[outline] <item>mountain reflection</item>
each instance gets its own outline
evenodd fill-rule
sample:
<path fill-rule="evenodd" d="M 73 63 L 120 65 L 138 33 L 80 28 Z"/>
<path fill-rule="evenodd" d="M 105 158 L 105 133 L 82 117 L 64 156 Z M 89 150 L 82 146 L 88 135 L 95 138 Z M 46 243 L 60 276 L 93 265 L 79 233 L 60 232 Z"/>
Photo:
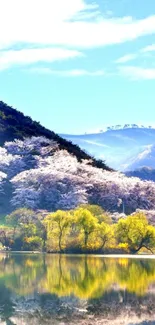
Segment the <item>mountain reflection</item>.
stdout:
<path fill-rule="evenodd" d="M 131 324 L 126 317 L 127 323 L 123 318 L 124 312 L 127 318 L 134 317 L 132 324 L 143 324 L 144 320 L 148 320 L 148 324 L 155 324 L 153 317 L 155 310 L 155 260 L 147 259 L 121 259 L 104 258 L 92 256 L 47 255 L 43 254 L 0 254 L 0 318 L 3 324 L 21 324 L 21 318 L 24 325 L 33 320 L 32 324 L 57 324 L 61 321 L 71 324 L 78 316 L 78 320 L 85 320 L 84 324 L 90 324 L 93 317 L 93 325 L 97 319 L 103 320 L 120 319 L 118 324 Z M 123 322 L 121 323 L 121 316 Z"/>

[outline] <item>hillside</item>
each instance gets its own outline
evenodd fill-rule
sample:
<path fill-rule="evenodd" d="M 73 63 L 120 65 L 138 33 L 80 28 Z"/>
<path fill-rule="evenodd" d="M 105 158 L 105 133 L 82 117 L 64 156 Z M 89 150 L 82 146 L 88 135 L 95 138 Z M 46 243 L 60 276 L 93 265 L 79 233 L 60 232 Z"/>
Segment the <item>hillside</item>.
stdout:
<path fill-rule="evenodd" d="M 31 137 L 24 140 L 18 140 L 10 142 L 6 142 L 3 147 L 0 147 L 0 211 L 2 216 L 9 211 L 18 208 L 25 207 L 36 210 L 38 209 L 52 211 L 73 209 L 82 204 L 95 204 L 99 205 L 109 212 L 116 212 L 114 211 L 129 213 L 133 212 L 138 208 L 140 209 L 151 210 L 155 209 L 155 182 L 144 182 L 137 178 L 130 178 L 118 172 L 107 171 L 100 168 L 92 167 L 88 160 L 78 161 L 76 157 L 70 154 L 65 150 L 59 150 L 57 142 L 48 139 L 44 137 Z"/>
<path fill-rule="evenodd" d="M 107 164 L 111 166 L 115 169 L 123 171 L 128 171 L 132 170 L 146 166 L 153 168 L 155 167 L 155 152 L 154 148 L 155 142 L 155 129 L 150 127 L 139 126 L 135 124 L 133 125 L 126 124 L 125 126 L 108 127 L 105 131 L 101 130 L 100 132 L 92 134 L 74 135 L 62 135 L 68 140 L 70 140 L 74 143 L 79 145 L 80 147 L 96 157 L 97 158 L 106 160 Z"/>
<path fill-rule="evenodd" d="M 144 182 L 137 178 L 130 178 L 118 172 L 112 171 L 102 162 L 95 160 L 91 161 L 91 157 L 84 152 L 77 146 L 60 137 L 53 132 L 47 130 L 39 124 L 26 117 L 20 113 L 1 102 L 1 129 L 0 133 L 1 137 L 0 156 L 0 214 L 3 218 L 9 211 L 24 207 L 36 210 L 40 210 L 55 211 L 59 209 L 64 210 L 68 210 L 73 209 L 82 204 L 95 204 L 99 205 L 109 212 L 131 213 L 138 209 L 152 210 L 155 209 L 155 182 Z"/>
<path fill-rule="evenodd" d="M 55 133 L 51 131 L 40 125 L 40 123 L 32 120 L 31 118 L 26 116 L 22 113 L 4 103 L 4 102 L 0 101 L 0 146 L 3 146 L 6 141 L 12 141 L 16 139 L 23 139 L 26 137 L 38 136 L 43 136 L 49 139 L 57 142 L 60 150 L 67 150 L 67 152 L 73 155 L 80 161 L 84 159 L 92 161 L 91 165 L 96 167 L 101 168 L 108 170 L 112 170 L 101 160 L 97 160 L 79 148 L 76 144 L 72 144 L 72 142 L 64 139 Z"/>

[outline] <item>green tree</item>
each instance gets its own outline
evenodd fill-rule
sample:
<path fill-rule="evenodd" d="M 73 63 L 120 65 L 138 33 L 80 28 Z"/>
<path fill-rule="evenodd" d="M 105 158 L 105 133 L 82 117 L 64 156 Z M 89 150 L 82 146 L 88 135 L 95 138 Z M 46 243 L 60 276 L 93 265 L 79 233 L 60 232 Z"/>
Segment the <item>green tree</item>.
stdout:
<path fill-rule="evenodd" d="M 79 229 L 83 232 L 84 236 L 84 244 L 85 248 L 87 248 L 89 236 L 97 229 L 98 221 L 98 219 L 92 215 L 92 213 L 88 210 L 84 208 L 80 208 L 76 210 L 75 211 L 75 216 L 77 225 Z"/>
<path fill-rule="evenodd" d="M 6 226 L 0 226 L 0 242 L 3 246 L 8 247 L 10 247 L 11 241 L 11 232 L 12 232 L 10 228 Z"/>
<path fill-rule="evenodd" d="M 33 237 L 25 237 L 23 243 L 23 249 L 30 250 L 30 251 L 33 250 L 33 251 L 38 250 L 42 250 L 43 246 L 43 241 L 40 237 L 36 236 L 31 236 Z"/>
<path fill-rule="evenodd" d="M 38 214 L 34 211 L 30 209 L 22 208 L 21 208 L 12 212 L 10 215 L 6 216 L 6 221 L 8 225 L 12 227 L 12 237 L 13 241 L 12 245 L 14 249 L 23 249 L 25 240 L 25 238 L 30 238 L 36 236 L 43 239 L 44 245 L 44 249 L 45 251 L 45 247 L 46 233 L 45 228 L 42 222 L 41 221 L 41 215 Z"/>
<path fill-rule="evenodd" d="M 113 238 L 114 240 L 114 234 L 113 227 L 110 225 L 103 222 L 102 223 L 98 225 L 97 232 L 97 240 L 99 241 L 100 245 L 100 249 L 102 249 L 106 246 L 108 245 L 109 246 L 112 241 Z"/>
<path fill-rule="evenodd" d="M 72 217 L 70 213 L 66 211 L 57 210 L 56 212 L 49 215 L 45 218 L 44 223 L 46 227 L 47 231 L 47 238 L 48 240 L 52 238 L 57 239 L 58 241 L 58 247 L 60 252 L 62 252 L 65 247 L 65 245 L 66 237 L 70 230 L 72 222 Z"/>
<path fill-rule="evenodd" d="M 21 232 L 22 232 L 24 237 L 31 237 L 37 235 L 37 228 L 35 224 L 29 223 L 31 224 L 21 224 Z"/>
<path fill-rule="evenodd" d="M 14 213 L 13 211 L 10 215 L 6 216 L 6 223 L 10 225 L 13 229 L 13 240 L 15 237 L 16 232 L 18 225 L 19 227 L 19 223 L 20 217 L 19 219 L 19 214 L 14 211 Z"/>
<path fill-rule="evenodd" d="M 32 210 L 25 208 L 21 208 L 14 211 L 9 215 L 6 216 L 6 220 L 7 224 L 9 224 L 13 229 L 13 236 L 15 237 L 16 232 L 17 228 L 21 226 L 23 224 L 28 224 L 33 222 L 34 224 L 36 220 L 36 213 Z"/>
<path fill-rule="evenodd" d="M 84 205 L 80 205 L 80 208 L 86 209 L 91 212 L 92 215 L 96 217 L 99 221 L 100 223 L 104 222 L 110 224 L 112 223 L 112 220 L 110 214 L 105 211 L 104 210 L 101 206 L 92 204 L 82 204 Z"/>
<path fill-rule="evenodd" d="M 155 247 L 155 229 L 154 227 L 149 225 L 145 215 L 142 213 L 138 213 L 132 216 L 128 216 L 126 219 L 120 219 L 116 227 L 116 236 L 119 243 L 127 243 L 129 250 L 131 253 L 135 253 L 139 252 L 142 248 L 144 248 L 152 252 L 154 251 L 152 251 Z"/>

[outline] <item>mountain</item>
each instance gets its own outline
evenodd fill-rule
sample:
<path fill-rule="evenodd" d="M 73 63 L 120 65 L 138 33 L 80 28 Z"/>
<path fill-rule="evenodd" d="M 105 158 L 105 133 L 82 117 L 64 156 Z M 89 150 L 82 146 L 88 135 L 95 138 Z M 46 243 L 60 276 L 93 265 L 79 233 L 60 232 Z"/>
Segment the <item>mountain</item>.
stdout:
<path fill-rule="evenodd" d="M 109 127 L 106 130 L 102 130 L 98 133 L 78 135 L 67 135 L 63 134 L 62 136 L 67 139 L 80 146 L 80 147 L 96 157 L 97 158 L 106 160 L 107 164 L 111 166 L 115 169 L 123 171 L 132 170 L 146 166 L 154 168 L 155 166 L 155 151 L 154 147 L 155 143 L 155 129 L 150 126 L 146 127 L 133 124 L 127 124 L 123 126 L 120 125 Z"/>
<path fill-rule="evenodd" d="M 108 168 L 104 162 L 94 159 L 75 145 L 43 127 L 35 121 L 1 102 L 0 111 L 0 137 L 1 141 L 0 146 L 0 212 L 1 218 L 9 212 L 18 208 L 25 208 L 44 211 L 68 210 L 73 209 L 82 204 L 95 204 L 99 205 L 109 212 L 131 213 L 137 209 L 150 210 L 155 209 L 155 182 L 144 182 L 137 178 L 130 178 L 121 173 Z"/>
<path fill-rule="evenodd" d="M 138 169 L 142 169 L 146 167 L 150 169 L 151 169 L 155 168 L 155 145 L 151 144 L 153 145 L 149 145 L 145 146 L 137 156 L 130 159 L 130 163 L 128 165 L 128 170 L 130 167 L 130 171 L 133 171 Z"/>
<path fill-rule="evenodd" d="M 125 173 L 127 176 L 132 177 L 137 177 L 143 180 L 152 181 L 154 181 L 155 183 L 155 168 L 143 167 L 144 168 L 140 168 L 133 171 L 129 171 Z"/>
<path fill-rule="evenodd" d="M 102 168 L 107 170 L 111 170 L 102 160 L 98 160 L 94 158 L 89 154 L 80 149 L 76 144 L 72 144 L 70 140 L 66 140 L 57 134 L 51 131 L 40 125 L 40 123 L 32 120 L 30 117 L 26 116 L 22 113 L 4 103 L 4 102 L 0 101 L 0 147 L 7 141 L 12 141 L 16 139 L 23 139 L 26 137 L 39 136 L 43 136 L 49 139 L 57 142 L 60 150 L 65 150 L 76 157 L 79 161 L 83 161 L 81 159 L 92 160 L 91 165 L 97 167 Z"/>

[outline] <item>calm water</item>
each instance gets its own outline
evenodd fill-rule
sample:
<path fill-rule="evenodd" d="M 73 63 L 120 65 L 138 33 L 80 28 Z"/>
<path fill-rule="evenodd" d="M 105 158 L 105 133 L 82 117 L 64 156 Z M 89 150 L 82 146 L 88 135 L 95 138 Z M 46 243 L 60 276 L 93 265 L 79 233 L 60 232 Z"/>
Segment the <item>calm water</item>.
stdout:
<path fill-rule="evenodd" d="M 15 325 L 20 325 L 31 324 L 35 325 L 56 324 L 90 324 L 127 325 L 136 324 L 145 325 L 143 324 L 151 325 L 155 324 L 155 260 L 151 259 L 130 259 L 120 258 L 116 259 L 91 256 L 80 256 L 24 254 L 0 254 L 0 324 Z"/>

